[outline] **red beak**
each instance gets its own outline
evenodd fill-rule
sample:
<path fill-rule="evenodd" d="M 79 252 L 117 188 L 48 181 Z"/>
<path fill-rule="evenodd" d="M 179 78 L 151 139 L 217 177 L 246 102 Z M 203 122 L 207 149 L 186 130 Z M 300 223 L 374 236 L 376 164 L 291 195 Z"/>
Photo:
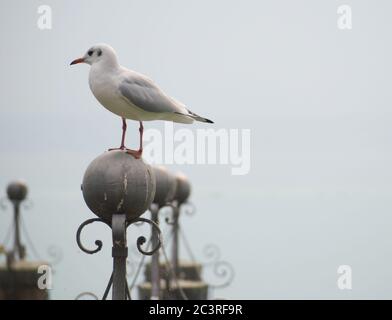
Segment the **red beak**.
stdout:
<path fill-rule="evenodd" d="M 72 65 L 80 63 L 83 63 L 84 61 L 84 59 L 83 58 L 79 58 L 74 60 L 69 64 Z"/>

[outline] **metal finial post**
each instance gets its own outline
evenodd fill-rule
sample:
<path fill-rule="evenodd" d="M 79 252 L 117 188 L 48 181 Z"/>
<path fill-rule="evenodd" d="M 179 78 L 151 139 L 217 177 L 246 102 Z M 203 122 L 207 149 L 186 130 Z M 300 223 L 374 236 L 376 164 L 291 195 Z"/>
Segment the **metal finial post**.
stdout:
<path fill-rule="evenodd" d="M 14 246 L 12 252 L 12 258 L 14 259 L 16 255 L 20 259 L 25 259 L 25 247 L 21 244 L 20 229 L 20 206 L 21 202 L 25 200 L 27 193 L 27 187 L 25 183 L 18 181 L 16 181 L 9 184 L 7 188 L 7 194 L 10 201 L 12 202 L 14 211 Z"/>
<path fill-rule="evenodd" d="M 186 202 L 190 195 L 191 187 L 189 181 L 185 175 L 181 174 L 177 174 L 176 179 L 177 184 L 176 187 L 176 192 L 173 203 L 172 208 L 173 206 L 173 217 L 172 226 L 173 234 L 172 257 L 172 262 L 174 273 L 177 278 L 179 277 L 179 218 L 181 206 Z"/>
<path fill-rule="evenodd" d="M 159 250 L 152 255 L 151 266 L 151 281 L 152 285 L 151 290 L 151 300 L 158 300 L 160 297 L 160 275 L 159 254 Z M 151 212 L 151 220 L 159 226 L 159 221 L 158 217 L 159 207 L 156 205 L 152 205 L 150 210 Z M 151 227 L 152 236 L 151 238 L 153 247 L 157 246 L 159 242 L 159 235 L 153 227 Z"/>
<path fill-rule="evenodd" d="M 171 174 L 165 167 L 159 166 L 155 166 L 153 169 L 156 180 L 156 190 L 153 203 L 150 207 L 151 219 L 156 225 L 159 225 L 159 213 L 160 209 L 168 205 L 173 199 L 175 195 L 177 182 L 174 175 Z M 159 260 L 160 259 L 159 250 L 153 254 L 151 262 L 151 287 L 150 300 L 156 300 L 162 298 L 161 287 L 161 270 Z M 159 240 L 159 234 L 156 229 L 152 228 L 152 238 L 151 238 L 153 247 L 157 247 Z"/>
<path fill-rule="evenodd" d="M 25 257 L 25 251 L 24 247 L 21 243 L 20 232 L 20 202 L 15 202 L 13 203 L 14 207 L 14 252 L 18 255 L 19 259 L 24 259 Z"/>
<path fill-rule="evenodd" d="M 136 159 L 132 156 L 122 151 L 109 151 L 98 157 L 90 163 L 83 178 L 82 189 L 84 199 L 90 210 L 99 217 L 90 219 L 82 223 L 77 231 L 76 238 L 79 248 L 89 254 L 98 253 L 102 248 L 103 244 L 101 240 L 96 240 L 94 249 L 88 249 L 81 243 L 81 233 L 84 227 L 95 222 L 104 223 L 111 228 L 113 243 L 112 251 L 113 263 L 113 271 L 102 299 L 106 299 L 112 287 L 112 300 L 120 300 L 131 299 L 126 276 L 126 262 L 128 254 L 126 231 L 129 226 L 138 222 L 149 223 L 157 235 L 157 240 L 151 251 L 146 251 L 142 247 L 146 242 L 146 238 L 142 236 L 138 237 L 136 245 L 140 253 L 147 255 L 153 255 L 160 247 L 160 229 L 154 222 L 140 217 L 150 206 L 155 194 L 155 177 L 151 167 L 141 159 Z"/>
<path fill-rule="evenodd" d="M 173 214 L 172 229 L 173 235 L 172 256 L 172 261 L 173 271 L 176 277 L 180 276 L 179 275 L 179 205 L 174 203 L 173 208 Z"/>
<path fill-rule="evenodd" d="M 127 296 L 126 292 L 128 289 L 126 283 L 126 261 L 128 254 L 127 242 L 126 237 L 126 214 L 114 214 L 112 217 L 112 223 L 113 245 L 112 249 L 113 265 L 113 277 L 112 300 L 125 300 Z"/>

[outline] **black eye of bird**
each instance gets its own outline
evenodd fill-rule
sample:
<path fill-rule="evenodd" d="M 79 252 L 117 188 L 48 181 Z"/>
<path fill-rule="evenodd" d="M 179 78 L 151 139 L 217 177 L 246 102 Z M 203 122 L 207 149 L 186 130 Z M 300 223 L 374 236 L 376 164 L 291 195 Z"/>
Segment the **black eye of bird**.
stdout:
<path fill-rule="evenodd" d="M 99 56 L 103 55 L 102 54 L 102 50 L 98 49 L 97 54 Z"/>
<path fill-rule="evenodd" d="M 93 52 L 91 49 L 89 52 L 88 50 L 88 55 L 91 56 L 92 56 Z"/>

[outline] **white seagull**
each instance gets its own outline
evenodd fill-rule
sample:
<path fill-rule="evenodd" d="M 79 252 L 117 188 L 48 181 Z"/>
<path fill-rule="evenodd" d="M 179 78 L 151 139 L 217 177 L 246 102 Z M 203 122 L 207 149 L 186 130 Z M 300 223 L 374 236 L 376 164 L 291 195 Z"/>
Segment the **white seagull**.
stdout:
<path fill-rule="evenodd" d="M 195 120 L 201 122 L 214 123 L 210 120 L 202 117 L 188 110 L 185 105 L 164 93 L 154 82 L 144 75 L 131 70 L 119 65 L 116 53 L 112 47 L 106 44 L 97 44 L 90 48 L 82 58 L 75 59 L 71 64 L 85 63 L 91 65 L 89 76 L 89 85 L 92 92 L 96 99 L 107 109 L 122 118 L 122 136 L 120 148 L 110 149 L 108 150 L 124 150 L 137 158 L 141 157 L 143 149 L 142 141 L 143 137 L 143 126 L 142 121 L 160 120 L 164 120 L 182 123 L 191 123 Z M 139 121 L 140 143 L 139 150 L 130 150 L 125 147 L 126 119 L 130 119 Z"/>

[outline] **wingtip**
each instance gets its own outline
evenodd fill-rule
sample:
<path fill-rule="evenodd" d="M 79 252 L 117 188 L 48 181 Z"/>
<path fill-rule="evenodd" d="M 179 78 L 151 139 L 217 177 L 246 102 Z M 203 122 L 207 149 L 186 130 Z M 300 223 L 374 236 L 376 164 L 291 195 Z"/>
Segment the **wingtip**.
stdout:
<path fill-rule="evenodd" d="M 208 123 L 212 123 L 213 125 L 214 122 L 212 120 L 206 119 L 205 118 L 207 124 Z"/>

